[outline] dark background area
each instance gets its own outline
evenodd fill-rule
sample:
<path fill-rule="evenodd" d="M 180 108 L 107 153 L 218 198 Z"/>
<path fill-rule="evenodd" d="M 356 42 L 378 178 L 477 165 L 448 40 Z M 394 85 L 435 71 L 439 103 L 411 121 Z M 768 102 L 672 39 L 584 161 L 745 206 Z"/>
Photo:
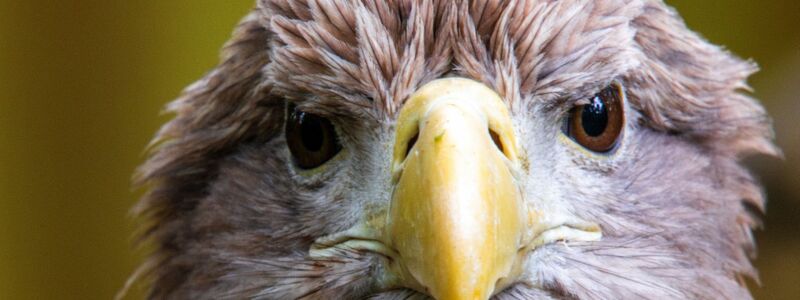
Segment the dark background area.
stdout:
<path fill-rule="evenodd" d="M 216 64 L 219 50 L 240 18 L 252 8 L 253 0 L 219 1 L 206 0 L 140 1 L 78 0 L 45 2 L 0 0 L 0 299 L 111 299 L 139 263 L 142 251 L 131 246 L 136 225 L 127 212 L 142 192 L 131 188 L 131 174 L 145 158 L 143 150 L 155 132 L 169 117 L 159 114 L 165 104 Z M 787 0 L 755 1 L 738 0 L 667 0 L 677 8 L 692 28 L 741 56 L 759 62 L 763 71 L 751 78 L 752 87 L 774 118 L 778 144 L 783 148 L 787 159 L 752 158 L 747 160 L 767 187 L 769 198 L 766 230 L 757 233 L 761 253 L 755 264 L 760 268 L 762 287 L 752 286 L 757 299 L 794 299 L 800 294 L 800 153 L 800 2 Z M 135 288 L 132 299 L 143 295 Z"/>

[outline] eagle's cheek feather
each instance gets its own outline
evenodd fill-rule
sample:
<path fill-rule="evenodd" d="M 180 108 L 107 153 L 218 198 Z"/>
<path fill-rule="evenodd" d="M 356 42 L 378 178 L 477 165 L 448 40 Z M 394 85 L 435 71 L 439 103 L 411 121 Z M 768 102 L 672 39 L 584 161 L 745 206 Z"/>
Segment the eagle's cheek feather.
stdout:
<path fill-rule="evenodd" d="M 376 215 L 365 216 L 369 221 L 345 232 L 320 239 L 312 246 L 311 257 L 322 258 L 335 255 L 342 249 L 376 252 L 384 257 L 385 274 L 380 279 L 383 288 L 410 288 L 430 295 L 437 299 L 486 299 L 519 281 L 525 256 L 536 247 L 556 241 L 594 241 L 602 237 L 597 225 L 573 226 L 582 222 L 574 220 L 552 224 L 555 218 L 546 212 L 537 212 L 525 204 L 519 185 L 520 163 L 517 143 L 508 109 L 498 94 L 483 84 L 468 79 L 448 78 L 428 83 L 411 96 L 400 113 L 392 163 L 393 193 L 389 207 Z"/>

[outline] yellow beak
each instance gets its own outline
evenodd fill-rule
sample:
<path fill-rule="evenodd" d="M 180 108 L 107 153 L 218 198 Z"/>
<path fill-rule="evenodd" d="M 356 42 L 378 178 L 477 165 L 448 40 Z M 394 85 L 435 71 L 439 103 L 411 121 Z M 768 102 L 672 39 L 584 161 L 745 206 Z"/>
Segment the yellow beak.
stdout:
<path fill-rule="evenodd" d="M 405 285 L 429 294 L 437 299 L 487 299 L 508 284 L 503 280 L 515 277 L 517 262 L 522 245 L 524 221 L 527 214 L 512 172 L 518 166 L 517 147 L 509 112 L 499 96 L 491 89 L 475 81 L 458 78 L 449 78 L 431 82 L 412 95 L 404 106 L 399 116 L 394 154 L 393 175 L 395 187 L 384 236 L 388 238 L 387 244 L 398 253 L 399 258 L 389 266 Z"/>

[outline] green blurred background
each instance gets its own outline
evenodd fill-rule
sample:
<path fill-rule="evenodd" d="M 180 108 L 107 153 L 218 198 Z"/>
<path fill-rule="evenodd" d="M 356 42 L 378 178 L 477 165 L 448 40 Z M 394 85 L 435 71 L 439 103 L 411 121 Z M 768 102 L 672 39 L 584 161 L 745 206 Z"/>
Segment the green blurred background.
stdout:
<path fill-rule="evenodd" d="M 176 97 L 182 88 L 199 78 L 216 64 L 219 50 L 238 20 L 252 8 L 253 1 L 171 0 L 110 1 L 106 0 L 22 1 L 0 0 L 0 299 L 109 299 L 120 289 L 141 258 L 141 251 L 131 246 L 135 223 L 127 213 L 142 191 L 131 190 L 130 179 L 135 167 L 144 160 L 143 149 L 156 130 L 170 117 L 159 114 L 164 104 Z M 757 93 L 773 116 L 780 146 L 786 151 L 786 162 L 758 157 L 748 161 L 768 187 L 769 200 L 766 230 L 757 234 L 761 252 L 756 264 L 760 267 L 763 288 L 753 288 L 757 299 L 796 299 L 800 291 L 800 143 L 800 2 L 789 0 L 671 0 L 691 26 L 713 42 L 724 45 L 741 56 L 758 61 L 764 70 L 750 80 Z M 143 293 L 134 289 L 134 299 Z"/>

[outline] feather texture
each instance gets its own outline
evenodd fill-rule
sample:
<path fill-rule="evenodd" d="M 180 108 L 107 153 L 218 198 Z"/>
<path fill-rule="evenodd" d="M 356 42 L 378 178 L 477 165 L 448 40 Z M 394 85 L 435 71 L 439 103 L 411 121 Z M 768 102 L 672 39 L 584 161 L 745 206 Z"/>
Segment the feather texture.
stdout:
<path fill-rule="evenodd" d="M 137 181 L 149 190 L 134 211 L 147 220 L 142 235 L 157 246 L 141 273 L 152 281 L 151 298 L 366 298 L 395 299 L 420 296 L 409 291 L 378 291 L 371 277 L 381 271 L 376 257 L 361 252 L 343 253 L 340 260 L 318 261 L 306 256 L 313 239 L 346 229 L 358 221 L 363 211 L 386 204 L 391 195 L 389 161 L 394 121 L 406 98 L 423 84 L 440 77 L 461 76 L 484 82 L 504 97 L 515 116 L 522 147 L 530 160 L 523 185 L 532 200 L 554 194 L 565 211 L 602 224 L 605 239 L 591 244 L 551 245 L 530 253 L 524 281 L 499 295 L 498 299 L 547 298 L 749 298 L 743 277 L 758 278 L 749 260 L 756 252 L 750 228 L 757 227 L 765 201 L 760 186 L 738 160 L 748 154 L 778 155 L 765 111 L 747 92 L 746 78 L 757 68 L 689 31 L 674 11 L 659 0 L 448 0 L 259 0 L 256 9 L 243 20 L 224 49 L 221 63 L 167 108 L 177 116 L 157 133 L 148 161 L 141 167 Z M 631 109 L 624 151 L 612 160 L 598 162 L 569 150 L 543 129 L 559 127 L 557 112 L 573 99 L 590 95 L 613 81 L 624 85 Z M 330 118 L 337 126 L 347 153 L 327 171 L 307 178 L 292 168 L 281 132 L 287 100 L 308 111 Z"/>

